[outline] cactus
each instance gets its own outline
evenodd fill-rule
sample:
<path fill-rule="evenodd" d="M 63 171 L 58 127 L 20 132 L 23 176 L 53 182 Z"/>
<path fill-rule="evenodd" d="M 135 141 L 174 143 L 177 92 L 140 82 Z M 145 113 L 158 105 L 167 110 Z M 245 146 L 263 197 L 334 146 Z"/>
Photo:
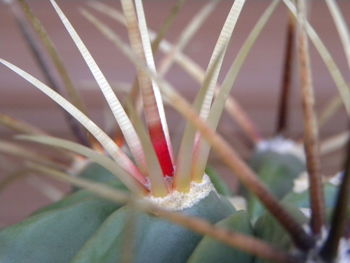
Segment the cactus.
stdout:
<path fill-rule="evenodd" d="M 0 263 L 22 262 L 26 263 L 49 262 L 66 263 L 107 262 L 190 262 L 291 262 L 350 262 L 350 242 L 348 232 L 350 213 L 350 160 L 346 160 L 344 171 L 328 182 L 321 175 L 320 169 L 318 133 L 308 48 L 308 37 L 316 47 L 329 69 L 340 92 L 345 108 L 349 112 L 349 88 L 328 51 L 306 18 L 304 0 L 271 1 L 253 29 L 232 64 L 221 85 L 217 84 L 219 74 L 231 37 L 246 0 L 235 0 L 226 19 L 205 72 L 180 51 L 216 5 L 218 1 L 208 1 L 194 18 L 176 45 L 172 46 L 163 39 L 177 13 L 185 4 L 185 0 L 179 0 L 152 43 L 141 0 L 121 0 L 123 13 L 97 2 L 90 3 L 91 8 L 111 16 L 127 27 L 130 45 L 126 45 L 112 30 L 87 10 L 82 9 L 82 15 L 127 56 L 135 64 L 137 75 L 128 99 L 122 104 L 77 32 L 55 0 L 50 2 L 86 63 L 104 96 L 119 126 L 112 138 L 88 117 L 86 107 L 75 89 L 48 35 L 25 1 L 8 3 L 50 86 L 1 57 L 0 64 L 17 74 L 58 104 L 63 110 L 78 143 L 50 136 L 35 127 L 1 114 L 0 122 L 18 132 L 16 139 L 51 147 L 66 155 L 70 163 L 66 166 L 21 145 L 5 141 L 0 142 L 0 151 L 30 159 L 23 164 L 27 170 L 49 176 L 58 180 L 70 183 L 73 187 L 70 193 L 62 199 L 38 210 L 22 222 L 0 230 Z M 286 7 L 289 14 L 285 70 L 277 131 L 279 135 L 271 139 L 264 139 L 236 101 L 229 94 L 242 65 L 259 34 L 278 5 Z M 291 64 L 294 56 L 298 59 L 305 131 L 303 145 L 281 136 L 286 124 L 286 108 L 290 86 Z M 222 113 L 226 108 L 255 145 L 255 150 L 246 164 L 237 153 L 216 131 Z M 163 77 L 175 59 L 186 70 L 193 73 L 202 86 L 191 106 Z M 211 147 L 241 182 L 241 199 L 245 204 L 241 205 L 220 177 L 207 165 Z M 187 122 L 178 152 L 174 154 L 164 108 L 165 101 L 179 112 Z M 326 0 L 344 45 L 344 49 L 349 56 L 349 31 L 334 0 Z M 160 68 L 156 69 L 153 55 L 160 48 L 169 52 Z M 43 53 L 28 26 L 32 25 L 47 51 Z M 293 55 L 292 48 L 295 37 L 298 46 L 297 55 Z M 320 121 L 325 122 L 330 115 L 328 107 Z M 57 81 L 52 72 L 58 72 L 63 81 Z M 66 92 L 70 100 L 62 96 Z"/>

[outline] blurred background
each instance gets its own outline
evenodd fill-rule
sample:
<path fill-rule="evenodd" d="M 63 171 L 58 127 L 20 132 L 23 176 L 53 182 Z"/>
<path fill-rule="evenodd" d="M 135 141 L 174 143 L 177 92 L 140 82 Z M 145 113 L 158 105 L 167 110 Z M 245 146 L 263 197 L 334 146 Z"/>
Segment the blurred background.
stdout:
<path fill-rule="evenodd" d="M 282 73 L 288 15 L 286 8 L 281 4 L 274 13 L 249 55 L 240 73 L 233 89 L 232 94 L 251 118 L 260 133 L 267 138 L 275 134 Z M 1 93 L 0 98 L 0 112 L 25 121 L 55 136 L 73 139 L 62 113 L 53 102 L 22 79 L 4 67 L 0 66 Z M 127 34 L 124 27 L 89 7 L 87 1 L 60 0 L 59 4 L 79 33 L 109 81 L 121 89 L 116 93 L 123 98 L 135 76 L 135 69 L 125 56 L 97 31 L 81 14 L 80 9 L 84 7 L 109 25 L 127 42 Z M 108 116 L 103 98 L 79 53 L 47 0 L 27 0 L 31 7 L 43 24 L 54 42 L 76 86 L 86 102 L 91 118 L 106 129 L 113 129 L 114 123 Z M 49 198 L 58 198 L 70 187 L 41 177 L 31 176 L 17 180 L 0 191 L 0 227 L 17 222 L 39 207 L 51 202 Z M 0 57 L 5 59 L 43 80 L 45 80 L 23 38 L 8 6 L 0 2 Z M 218 35 L 231 5 L 232 1 L 221 1 L 183 52 L 205 69 Z M 341 42 L 326 4 L 321 1 L 311 1 L 309 8 L 309 19 L 331 53 L 347 82 L 350 82 L 350 76 Z M 219 80 L 222 80 L 245 39 L 270 1 L 248 0 L 242 12 L 231 41 Z M 316 104 L 318 112 L 337 94 L 337 90 L 326 68 L 314 47 L 310 43 L 314 86 L 316 94 Z M 295 140 L 302 138 L 303 128 L 298 84 L 297 65 L 293 67 L 292 91 L 290 99 L 290 113 L 287 130 L 284 135 Z M 218 130 L 246 159 L 252 149 L 246 137 L 228 115 L 224 114 Z M 192 100 L 200 86 L 175 63 L 166 75 L 166 79 L 188 100 Z M 178 15 L 166 38 L 169 42 L 175 42 L 188 23 L 207 1 L 199 0 L 188 0 Z M 157 31 L 175 4 L 175 0 L 145 0 L 144 5 L 149 27 Z M 345 130 L 348 125 L 345 112 L 342 107 L 320 130 L 320 136 L 322 140 Z M 324 156 L 322 160 L 322 172 L 327 175 L 339 171 L 342 160 L 342 150 L 334 154 Z M 170 108 L 167 108 L 170 130 L 175 143 L 180 139 L 184 125 L 183 119 Z M 14 159 L 1 154 L 0 159 L 0 181 L 21 164 Z M 224 175 L 230 185 L 235 187 L 235 180 L 213 153 L 211 165 Z M 338 1 L 347 21 L 350 25 L 350 1 Z M 13 133 L 0 125 L 0 136 L 2 140 L 12 139 Z M 116 8 L 121 10 L 119 1 L 102 1 Z M 54 186 L 50 193 L 50 197 L 41 189 Z M 162 59 L 164 53 L 158 52 L 156 56 L 157 62 Z"/>

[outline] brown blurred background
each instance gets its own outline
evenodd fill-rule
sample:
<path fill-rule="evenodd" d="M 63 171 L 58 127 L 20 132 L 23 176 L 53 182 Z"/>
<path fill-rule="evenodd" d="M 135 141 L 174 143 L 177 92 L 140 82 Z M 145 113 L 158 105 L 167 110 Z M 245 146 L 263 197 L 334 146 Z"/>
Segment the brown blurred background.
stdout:
<path fill-rule="evenodd" d="M 247 112 L 262 134 L 268 137 L 274 135 L 280 85 L 281 81 L 287 17 L 287 9 L 281 4 L 274 14 L 253 48 L 239 75 L 232 93 Z M 72 138 L 61 112 L 56 105 L 21 78 L 0 65 L 1 92 L 0 101 L 0 112 L 28 122 L 41 128 L 51 134 L 61 137 Z M 104 101 L 80 55 L 51 7 L 48 1 L 29 1 L 34 12 L 40 19 L 53 39 L 72 78 L 88 105 L 90 115 L 95 122 L 106 127 L 104 119 Z M 104 21 L 110 25 L 127 41 L 126 29 L 89 8 L 84 1 L 74 1 L 62 0 L 58 2 L 83 39 L 108 79 L 113 83 L 121 83 L 130 84 L 135 76 L 135 71 L 132 65 L 119 51 L 82 17 L 79 11 L 79 7 L 86 7 Z M 36 189 L 38 177 L 24 179 L 12 184 L 0 193 L 0 227 L 16 222 L 31 213 L 34 209 L 50 202 L 44 194 Z M 31 55 L 15 23 L 9 8 L 5 4 L 0 4 L 0 57 L 6 59 L 42 80 L 42 75 Z M 232 1 L 222 1 L 184 51 L 204 68 L 206 67 L 216 40 Z M 343 50 L 332 19 L 326 6 L 322 1 L 311 1 L 310 12 L 310 21 L 325 43 L 343 73 L 346 80 L 350 83 L 350 78 Z M 270 1 L 248 0 L 237 25 L 224 63 L 222 79 L 246 37 Z M 310 44 L 311 48 L 313 74 L 316 96 L 317 110 L 322 109 L 337 92 L 336 88 L 327 70 L 315 49 Z M 293 87 L 289 125 L 287 135 L 293 139 L 300 138 L 303 130 L 298 85 L 297 68 L 294 67 Z M 145 0 L 144 4 L 149 27 L 155 30 L 159 28 L 175 1 L 153 0 Z M 165 77 L 187 98 L 191 100 L 199 87 L 196 82 L 175 64 Z M 193 16 L 203 5 L 205 1 L 189 0 L 180 13 L 166 38 L 173 43 Z M 225 114 L 220 125 L 220 132 L 246 157 L 249 152 L 245 138 L 232 120 Z M 347 119 L 342 108 L 320 131 L 321 139 L 347 129 Z M 182 119 L 172 109 L 168 109 L 170 130 L 175 140 L 179 139 L 184 125 Z M 342 152 L 325 157 L 322 163 L 325 175 L 339 171 Z M 12 164 L 6 157 L 1 157 L 0 180 L 6 177 L 7 166 Z M 338 1 L 350 25 L 350 1 Z M 212 164 L 229 179 L 230 175 L 212 153 Z M 10 131 L 0 126 L 0 139 L 7 139 L 11 137 Z M 120 9 L 120 1 L 103 1 L 109 4 Z M 66 191 L 68 186 L 54 183 L 61 190 Z M 159 52 L 156 57 L 158 62 L 164 55 Z M 46 183 L 53 183 L 49 180 L 44 179 Z"/>

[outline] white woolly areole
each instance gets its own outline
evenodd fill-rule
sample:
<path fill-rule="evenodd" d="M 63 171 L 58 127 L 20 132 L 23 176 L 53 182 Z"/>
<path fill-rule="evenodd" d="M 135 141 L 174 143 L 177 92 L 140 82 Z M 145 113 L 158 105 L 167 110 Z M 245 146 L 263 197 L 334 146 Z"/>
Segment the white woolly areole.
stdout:
<path fill-rule="evenodd" d="M 303 172 L 295 179 L 293 183 L 294 183 L 293 190 L 296 193 L 301 193 L 309 189 L 309 183 L 308 174 L 305 172 Z M 328 183 L 327 182 L 332 184 L 335 186 L 340 186 L 344 173 L 342 172 L 340 172 L 338 173 L 329 179 L 324 179 L 324 183 Z"/>
<path fill-rule="evenodd" d="M 202 180 L 200 183 L 192 182 L 190 186 L 190 191 L 186 193 L 175 191 L 171 192 L 171 193 L 164 197 L 156 197 L 150 196 L 146 197 L 147 200 L 165 209 L 173 211 L 179 211 L 191 207 L 209 195 L 210 192 L 215 191 L 214 187 L 207 175 L 204 175 Z"/>
<path fill-rule="evenodd" d="M 294 183 L 293 188 L 293 192 L 297 193 L 301 193 L 308 189 L 309 187 L 309 181 L 307 172 L 303 172 L 295 179 L 293 183 Z"/>
<path fill-rule="evenodd" d="M 329 229 L 323 228 L 322 228 L 320 236 L 317 238 L 315 248 L 310 251 L 309 252 L 306 259 L 305 263 L 326 263 L 319 255 L 322 248 L 327 238 Z M 350 261 L 350 240 L 343 238 L 342 238 L 339 243 L 337 257 L 334 262 L 337 263 L 349 263 Z M 309 225 L 303 225 L 303 229 L 304 228 L 306 232 L 311 233 L 311 230 Z"/>
<path fill-rule="evenodd" d="M 241 196 L 235 196 L 228 198 L 229 202 L 233 205 L 235 209 L 239 211 L 240 210 L 247 210 L 247 202 L 246 198 L 245 198 Z"/>
<path fill-rule="evenodd" d="M 344 175 L 344 172 L 339 172 L 334 176 L 329 179 L 329 181 L 330 183 L 336 186 L 340 186 L 341 183 Z"/>
<path fill-rule="evenodd" d="M 350 240 L 348 240 L 344 238 L 343 237 L 340 241 L 338 249 L 338 253 L 337 262 L 340 263 L 349 263 L 350 261 Z"/>
<path fill-rule="evenodd" d="M 311 217 L 311 209 L 309 208 L 304 208 L 306 207 L 302 208 L 304 207 L 298 209 L 303 213 L 306 218 L 310 219 Z"/>
<path fill-rule="evenodd" d="M 317 237 L 315 247 L 311 250 L 309 251 L 305 262 L 308 263 L 321 263 L 319 256 L 320 251 L 326 239 L 327 235 L 327 229 L 324 227 L 323 227 L 319 236 Z M 307 233 L 308 233 L 312 235 L 312 232 L 310 227 L 308 224 L 304 224 L 303 227 Z"/>
<path fill-rule="evenodd" d="M 283 138 L 284 137 L 278 136 L 269 140 L 263 140 L 257 144 L 257 151 L 260 152 L 271 151 L 282 154 L 291 154 L 301 159 L 301 160 L 305 160 L 305 155 L 302 147 L 291 140 Z"/>
<path fill-rule="evenodd" d="M 350 241 L 344 238 L 342 238 L 339 243 L 337 258 L 333 261 L 336 263 L 349 263 L 350 261 Z M 306 258 L 306 263 L 328 263 L 323 260 L 323 259 L 319 257 L 319 252 L 321 248 L 322 242 L 318 242 L 318 243 L 315 249 L 310 252 L 307 259 Z"/>

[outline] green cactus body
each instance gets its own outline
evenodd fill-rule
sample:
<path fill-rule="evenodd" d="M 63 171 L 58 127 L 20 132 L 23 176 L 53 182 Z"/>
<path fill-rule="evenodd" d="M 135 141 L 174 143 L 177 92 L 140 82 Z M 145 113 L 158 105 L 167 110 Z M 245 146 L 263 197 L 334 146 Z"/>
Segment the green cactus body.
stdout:
<path fill-rule="evenodd" d="M 104 262 L 121 262 L 123 255 L 124 230 L 129 219 L 129 215 L 133 211 L 127 206 L 120 207 L 115 204 L 96 197 L 85 190 L 77 190 L 62 200 L 40 210 L 23 222 L 2 230 L 0 234 L 0 263 L 23 262 L 34 263 L 39 262 L 71 263 Z M 135 247 L 133 254 L 133 262 L 186 262 L 196 248 L 201 239 L 201 236 L 181 227 L 148 215 L 139 213 L 135 214 L 135 231 L 132 243 Z M 230 216 L 236 214 L 235 210 L 225 197 L 219 196 L 214 189 L 206 197 L 192 206 L 181 211 L 185 215 L 201 217 L 212 223 L 228 218 L 228 226 L 242 228 L 244 232 L 249 232 L 246 225 L 241 225 L 239 218 L 230 220 Z M 111 186 L 120 189 L 125 190 L 124 186 L 108 173 L 104 168 L 92 163 L 87 166 L 78 176 L 87 176 L 92 179 L 106 182 L 107 177 Z M 93 172 L 96 176 L 91 176 Z"/>
<path fill-rule="evenodd" d="M 254 226 L 255 236 L 256 236 L 274 245 L 280 249 L 292 251 L 294 248 L 293 243 L 289 236 L 283 229 L 269 213 L 265 211 L 257 220 Z M 297 207 L 290 204 L 285 204 L 285 206 L 294 216 L 300 224 L 306 224 L 308 220 L 305 216 Z M 256 258 L 255 263 L 266 263 L 270 261 L 262 259 Z"/>
<path fill-rule="evenodd" d="M 255 170 L 259 177 L 276 197 L 280 199 L 292 190 L 294 181 L 301 173 L 305 172 L 305 161 L 299 150 L 297 145 L 290 141 L 277 136 L 276 138 L 260 143 L 257 150 L 250 160 L 250 166 Z M 263 208 L 258 200 L 251 194 L 247 194 L 247 201 L 248 211 L 255 219 L 263 213 Z"/>
<path fill-rule="evenodd" d="M 296 207 L 297 207 L 303 211 L 308 217 L 310 213 L 310 209 L 309 194 L 307 190 L 304 191 L 300 192 L 295 192 L 291 191 L 283 198 L 282 202 L 286 204 L 291 204 Z M 328 221 L 329 221 L 336 203 L 338 188 L 339 187 L 329 182 L 328 182 L 324 184 L 325 202 L 325 206 L 326 214 Z M 348 214 L 350 214 L 350 203 L 348 209 Z"/>
<path fill-rule="evenodd" d="M 0 232 L 0 262 L 6 262 L 10 263 L 19 262 L 69 262 L 69 259 L 74 256 L 76 252 L 99 227 L 103 222 L 117 207 L 114 203 L 93 199 L 84 199 L 73 204 L 52 209 L 32 216 L 20 223 L 7 228 Z"/>
<path fill-rule="evenodd" d="M 237 262 L 247 263 L 254 262 L 254 258 L 253 256 L 235 249 L 226 246 L 219 242 L 208 237 L 204 237 L 195 249 L 187 263 L 209 263 L 214 262 L 229 263 L 233 261 L 233 259 Z M 229 230 L 234 230 L 247 235 L 253 235 L 253 230 L 252 226 L 250 222 L 250 218 L 246 211 L 238 211 L 232 215 L 222 220 L 215 225 L 225 228 Z"/>

